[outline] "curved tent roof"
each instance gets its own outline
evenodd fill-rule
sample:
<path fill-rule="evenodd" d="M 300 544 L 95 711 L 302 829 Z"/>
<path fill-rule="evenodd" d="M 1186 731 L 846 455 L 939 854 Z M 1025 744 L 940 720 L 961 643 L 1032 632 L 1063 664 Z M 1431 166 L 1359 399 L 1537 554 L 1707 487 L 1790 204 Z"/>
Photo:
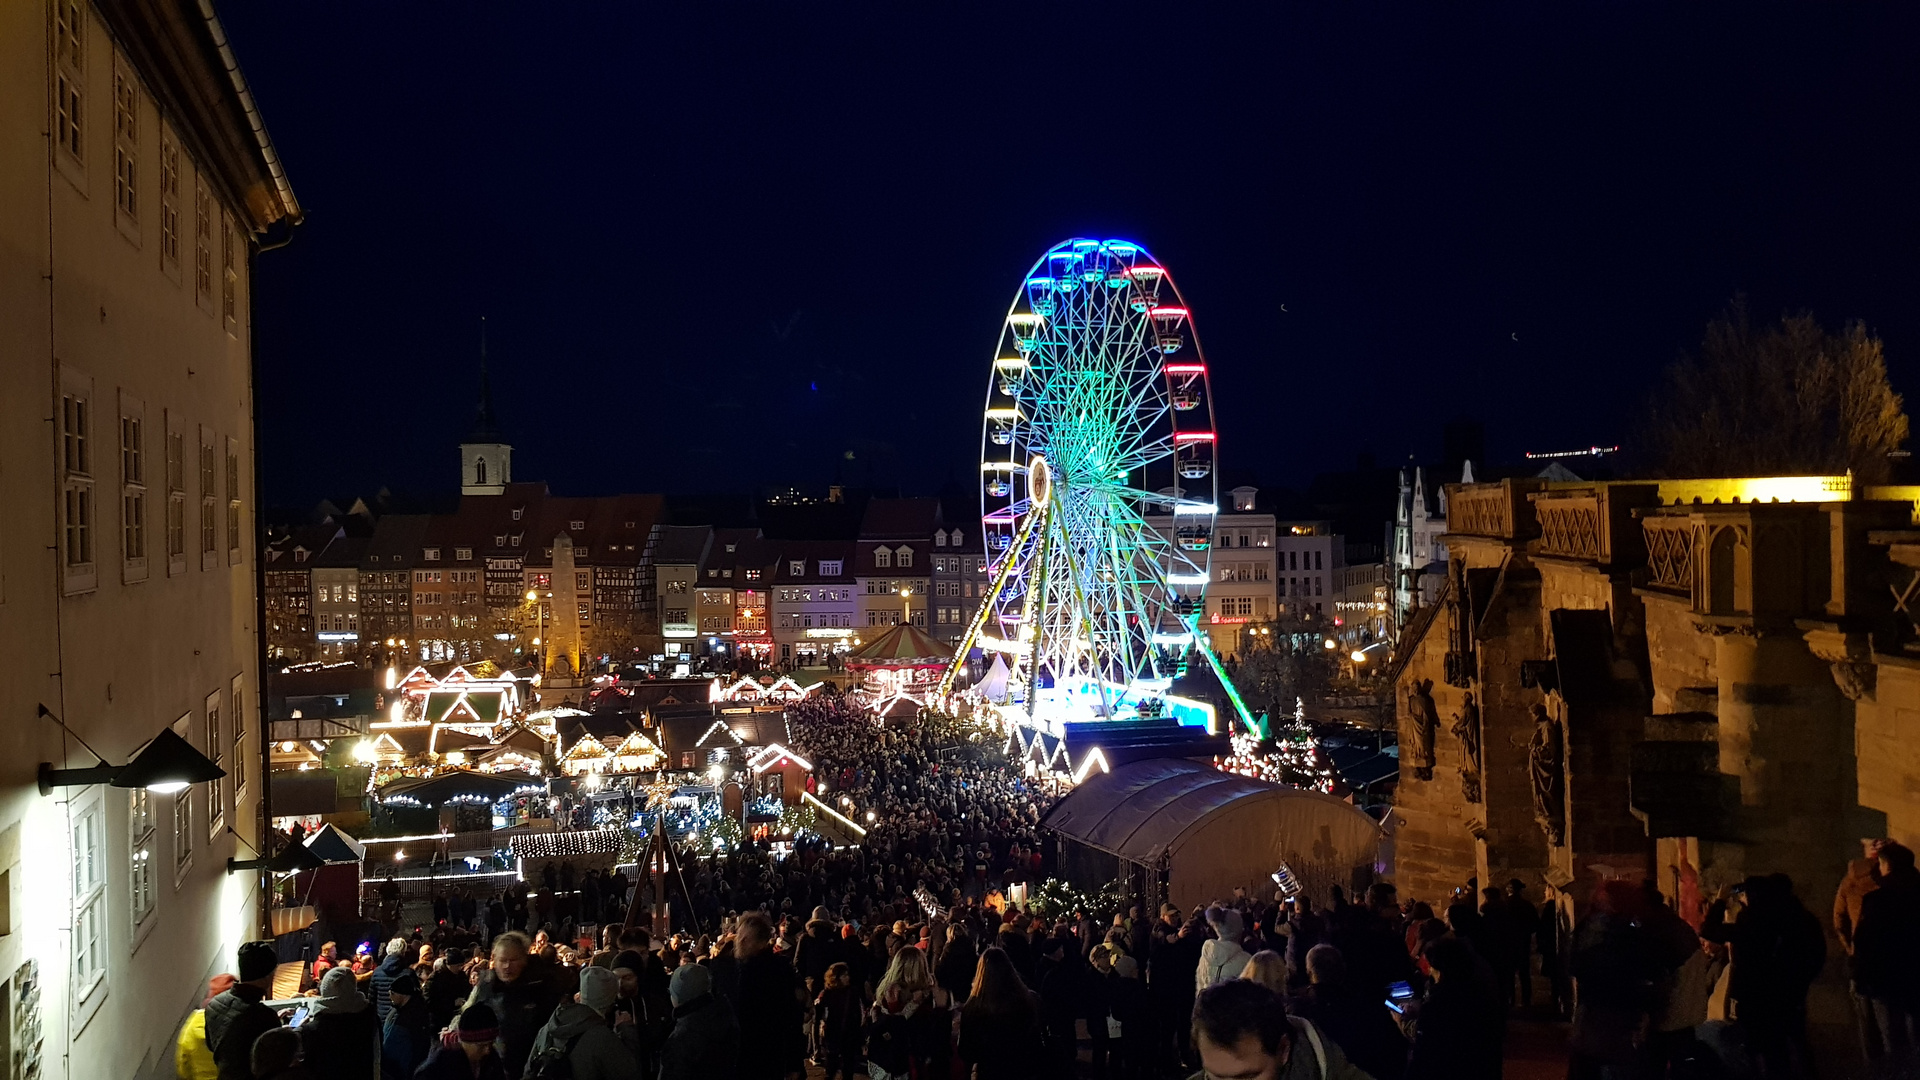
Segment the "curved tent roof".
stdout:
<path fill-rule="evenodd" d="M 377 798 L 382 804 L 402 799 L 429 807 L 437 807 L 451 799 L 466 796 L 479 796 L 494 800 L 505 798 L 522 789 L 546 790 L 544 782 L 537 778 L 523 773 L 507 772 L 492 773 L 464 769 L 445 772 L 429 777 L 409 777 L 390 782 L 378 789 Z"/>
<path fill-rule="evenodd" d="M 1372 861 L 1380 836 L 1378 824 L 1351 804 L 1313 790 L 1279 785 L 1227 772 L 1188 759 L 1156 758 L 1130 762 L 1103 774 L 1088 777 L 1045 816 L 1042 824 L 1066 837 L 1133 862 L 1156 866 L 1210 817 L 1262 802 L 1272 803 L 1272 822 L 1291 842 L 1287 846 L 1330 861 L 1358 864 Z"/>
<path fill-rule="evenodd" d="M 954 649 L 909 624 L 903 622 L 846 656 L 847 667 L 855 669 L 896 669 L 943 666 L 951 662 Z"/>

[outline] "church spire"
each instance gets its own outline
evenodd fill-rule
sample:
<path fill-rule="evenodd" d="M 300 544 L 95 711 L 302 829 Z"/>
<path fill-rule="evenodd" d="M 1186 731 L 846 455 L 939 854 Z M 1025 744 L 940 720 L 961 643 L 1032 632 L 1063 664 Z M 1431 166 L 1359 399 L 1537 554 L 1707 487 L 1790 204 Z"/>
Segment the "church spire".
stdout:
<path fill-rule="evenodd" d="M 467 441 L 473 443 L 499 442 L 500 435 L 492 410 L 489 372 L 487 364 L 486 317 L 481 316 L 480 362 L 480 390 L 475 422 Z"/>

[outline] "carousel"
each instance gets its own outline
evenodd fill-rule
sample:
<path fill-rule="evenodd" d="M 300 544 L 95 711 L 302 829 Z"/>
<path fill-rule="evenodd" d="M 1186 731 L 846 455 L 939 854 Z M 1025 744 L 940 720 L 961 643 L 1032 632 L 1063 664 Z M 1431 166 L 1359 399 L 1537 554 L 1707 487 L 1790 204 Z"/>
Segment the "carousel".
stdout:
<path fill-rule="evenodd" d="M 903 623 L 890 629 L 871 642 L 848 654 L 845 661 L 848 671 L 862 680 L 853 692 L 870 710 L 883 719 L 902 716 L 911 717 L 937 693 L 942 675 L 952 661 L 952 648 L 912 625 Z"/>

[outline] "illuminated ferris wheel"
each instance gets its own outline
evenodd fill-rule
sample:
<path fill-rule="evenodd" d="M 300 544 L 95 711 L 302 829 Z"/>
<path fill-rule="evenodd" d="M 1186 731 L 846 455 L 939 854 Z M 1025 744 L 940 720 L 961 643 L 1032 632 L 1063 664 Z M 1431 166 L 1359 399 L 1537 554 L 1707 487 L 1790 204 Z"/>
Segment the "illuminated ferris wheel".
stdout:
<path fill-rule="evenodd" d="M 1005 659 L 1007 701 L 1022 703 L 1029 718 L 1047 728 L 1071 720 L 1121 719 L 1151 711 L 1193 647 L 1207 648 L 1195 625 L 1203 603 L 1217 502 L 1216 441 L 1207 369 L 1189 312 L 1165 267 L 1132 242 L 1074 239 L 1052 247 L 1034 264 L 1010 306 L 989 380 L 981 445 L 982 518 L 993 585 L 956 658 L 955 670 L 974 647 Z"/>

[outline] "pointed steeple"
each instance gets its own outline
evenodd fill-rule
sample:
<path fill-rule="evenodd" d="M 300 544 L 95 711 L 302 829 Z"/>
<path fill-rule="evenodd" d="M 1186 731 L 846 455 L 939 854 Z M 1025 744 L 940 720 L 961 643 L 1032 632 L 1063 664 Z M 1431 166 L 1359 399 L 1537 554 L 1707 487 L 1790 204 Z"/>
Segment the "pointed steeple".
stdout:
<path fill-rule="evenodd" d="M 489 372 L 487 364 L 486 318 L 481 316 L 480 362 L 480 381 L 479 398 L 474 425 L 466 441 L 470 443 L 491 443 L 500 441 L 500 434 L 492 410 Z"/>

